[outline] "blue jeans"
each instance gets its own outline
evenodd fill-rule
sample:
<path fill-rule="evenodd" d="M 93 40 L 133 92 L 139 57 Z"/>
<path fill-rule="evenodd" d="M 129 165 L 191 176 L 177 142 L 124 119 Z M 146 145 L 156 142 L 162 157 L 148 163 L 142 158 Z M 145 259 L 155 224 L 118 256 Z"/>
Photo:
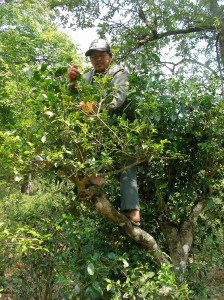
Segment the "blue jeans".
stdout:
<path fill-rule="evenodd" d="M 120 174 L 120 184 L 121 204 L 121 209 L 122 211 L 126 210 L 130 210 L 134 209 L 139 210 L 140 208 L 139 203 L 139 199 L 137 183 L 136 166 L 131 167 L 131 168 L 124 171 Z"/>

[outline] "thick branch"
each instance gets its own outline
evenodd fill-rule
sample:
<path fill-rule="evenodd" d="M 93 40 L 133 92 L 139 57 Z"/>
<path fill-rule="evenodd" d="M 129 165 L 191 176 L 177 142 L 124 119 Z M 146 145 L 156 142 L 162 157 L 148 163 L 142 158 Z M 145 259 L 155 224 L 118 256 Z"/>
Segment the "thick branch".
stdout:
<path fill-rule="evenodd" d="M 87 190 L 83 191 L 83 192 L 80 196 L 80 200 L 86 201 L 86 199 L 91 200 L 91 202 L 97 211 L 106 217 L 107 219 L 121 227 L 133 240 L 147 248 L 152 254 L 156 262 L 159 263 L 165 262 L 170 263 L 167 257 L 161 250 L 155 240 L 151 235 L 135 225 L 133 225 L 129 219 L 124 215 L 120 213 L 114 208 L 105 195 L 101 195 L 97 189 L 98 188 L 93 186 Z"/>
<path fill-rule="evenodd" d="M 195 226 L 197 222 L 197 220 L 199 216 L 204 209 L 206 205 L 206 202 L 203 198 L 199 200 L 195 207 L 194 207 L 192 212 L 190 216 L 189 215 L 189 219 L 188 223 L 189 222 L 193 225 Z"/>
<path fill-rule="evenodd" d="M 192 33 L 207 31 L 209 32 L 216 31 L 216 27 L 212 25 L 206 25 L 202 26 L 197 26 L 180 29 L 173 30 L 161 33 L 156 33 L 156 35 L 149 32 L 149 34 L 139 37 L 135 38 L 137 39 L 137 46 L 136 44 L 127 52 L 126 50 L 125 55 L 125 57 L 120 57 L 120 60 L 124 59 L 129 55 L 130 55 L 140 47 L 150 42 L 154 41 L 159 40 L 165 37 L 178 35 L 182 34 L 183 35 L 187 34 Z"/>
<path fill-rule="evenodd" d="M 162 33 L 158 33 L 155 37 L 155 35 L 148 35 L 138 40 L 138 45 L 141 46 L 147 43 L 148 42 L 157 40 L 161 39 L 165 37 L 182 34 L 186 34 L 199 32 L 206 31 L 214 31 L 216 30 L 215 26 L 212 25 L 208 26 L 205 25 L 203 26 L 190 27 L 186 28 L 173 30 Z"/>

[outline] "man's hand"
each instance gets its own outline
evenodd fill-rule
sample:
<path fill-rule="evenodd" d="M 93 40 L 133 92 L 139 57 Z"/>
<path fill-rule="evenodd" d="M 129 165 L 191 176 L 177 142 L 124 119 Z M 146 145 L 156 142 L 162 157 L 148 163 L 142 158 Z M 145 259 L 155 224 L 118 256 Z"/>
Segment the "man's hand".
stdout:
<path fill-rule="evenodd" d="M 73 65 L 69 70 L 68 73 L 68 77 L 70 82 L 74 82 L 72 81 L 79 79 L 77 78 L 81 75 L 81 71 L 77 65 Z"/>
<path fill-rule="evenodd" d="M 86 114 L 91 114 L 93 113 L 95 108 L 96 108 L 96 104 L 94 103 L 92 103 L 81 101 L 78 106 L 78 108 L 83 110 Z"/>

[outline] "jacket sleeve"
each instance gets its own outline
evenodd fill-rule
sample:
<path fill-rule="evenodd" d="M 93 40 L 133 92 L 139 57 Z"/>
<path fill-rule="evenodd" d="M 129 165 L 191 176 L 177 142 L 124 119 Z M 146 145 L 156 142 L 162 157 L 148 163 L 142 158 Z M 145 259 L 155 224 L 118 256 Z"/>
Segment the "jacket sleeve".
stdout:
<path fill-rule="evenodd" d="M 102 107 L 107 109 L 111 112 L 116 111 L 116 109 L 120 108 L 123 103 L 124 103 L 127 92 L 129 87 L 128 78 L 128 74 L 127 70 L 123 69 L 119 69 L 113 76 L 112 80 L 111 81 L 113 85 L 113 97 L 111 101 L 107 104 L 103 104 Z"/>

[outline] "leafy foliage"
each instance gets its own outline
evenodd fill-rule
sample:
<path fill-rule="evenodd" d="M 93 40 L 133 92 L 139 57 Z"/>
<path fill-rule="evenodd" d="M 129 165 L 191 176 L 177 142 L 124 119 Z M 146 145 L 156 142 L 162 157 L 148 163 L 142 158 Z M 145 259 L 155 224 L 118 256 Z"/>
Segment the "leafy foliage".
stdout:
<path fill-rule="evenodd" d="M 11 3 L 0 6 L 1 23 L 0 32 L 1 36 L 0 51 L 1 58 L 0 62 L 1 76 L 1 93 L 0 102 L 1 110 L 0 119 L 3 125 L 8 127 L 16 122 L 20 107 L 24 105 L 24 100 L 30 92 L 30 87 L 27 83 L 27 77 L 24 71 L 37 63 L 46 61 L 49 65 L 58 63 L 62 60 L 64 64 L 70 64 L 74 57 L 76 48 L 68 39 L 66 36 L 58 31 L 56 25 L 51 22 L 48 15 L 48 11 L 45 6 L 37 4 L 34 9 L 34 5 L 25 0 L 23 4 L 19 3 Z"/>
<path fill-rule="evenodd" d="M 154 266 L 148 266 L 148 255 L 143 249 L 139 249 L 127 239 L 119 240 L 120 233 L 113 225 L 106 221 L 96 220 L 96 215 L 87 207 L 78 205 L 71 215 L 70 204 L 78 202 L 73 193 L 68 197 L 63 197 L 57 187 L 51 184 L 50 190 L 39 190 L 35 196 L 24 196 L 17 202 L 13 202 L 13 196 L 8 201 L 7 213 L 2 220 L 0 237 L 2 258 L 1 273 L 7 275 L 1 278 L 2 286 L 11 286 L 19 299 L 59 299 L 63 297 L 67 299 L 73 299 L 77 296 L 84 299 L 90 298 L 119 299 L 123 297 L 130 297 L 134 294 L 143 299 L 150 297 L 156 299 L 164 295 L 169 295 L 168 299 L 185 298 L 189 292 L 185 283 L 179 286 L 172 271 L 165 264 L 158 272 Z M 112 239 L 107 239 L 110 233 Z"/>
<path fill-rule="evenodd" d="M 63 62 L 63 65 L 57 67 L 58 69 L 65 68 L 75 57 L 75 46 L 68 40 L 66 36 L 56 30 L 56 25 L 51 22 L 49 18 L 45 7 L 38 4 L 35 10 L 32 3 L 32 5 L 26 1 L 23 3 L 12 3 L 1 5 L 0 12 L 4 19 L 4 23 L 1 24 L 1 42 L 0 46 L 1 60 L 1 86 L 2 90 L 0 98 L 0 105 L 1 109 L 0 118 L 2 127 L 1 140 L 6 139 L 7 145 L 1 144 L 1 150 L 3 154 L 1 158 L 1 166 L 4 176 L 12 171 L 19 159 L 19 154 L 24 152 L 26 159 L 22 160 L 23 165 L 29 155 L 29 151 L 32 151 L 32 142 L 28 147 L 24 145 L 24 149 L 21 148 L 23 143 L 17 133 L 17 123 L 24 132 L 29 128 L 29 121 L 25 125 L 25 119 L 32 118 L 32 113 L 27 111 L 27 101 L 30 101 L 35 90 L 35 86 L 29 84 L 27 79 L 33 76 L 32 71 L 32 66 L 36 66 L 40 63 L 46 62 L 49 67 L 54 66 Z M 15 145 L 16 149 L 17 155 L 11 155 L 10 152 Z M 33 75 L 38 77 L 38 71 Z"/>
<path fill-rule="evenodd" d="M 140 116 L 146 116 L 148 123 L 159 133 L 155 137 L 155 141 L 161 140 L 166 141 L 164 152 L 173 155 L 173 157 L 160 157 L 149 161 L 148 166 L 141 170 L 143 186 L 144 193 L 149 194 L 156 200 L 157 204 L 156 209 L 153 213 L 154 216 L 159 207 L 172 215 L 174 221 L 182 222 L 190 213 L 194 204 L 200 197 L 204 197 L 204 192 L 218 180 L 223 171 L 217 172 L 222 164 L 223 150 L 223 102 L 215 94 L 216 84 L 210 86 L 204 89 L 202 83 L 183 79 L 181 83 L 174 78 L 155 80 L 150 75 L 145 79 L 145 74 L 140 78 L 142 88 L 147 91 L 140 98 L 137 110 Z"/>
<path fill-rule="evenodd" d="M 223 172 L 223 107 L 219 61 L 214 62 L 214 55 L 208 49 L 205 64 L 195 64 L 196 55 L 205 54 L 203 47 L 196 48 L 202 37 L 214 48 L 215 35 L 219 30 L 215 32 L 213 15 L 210 8 L 200 0 L 197 5 L 191 3 L 186 6 L 184 1 L 163 1 L 159 4 L 155 1 L 148 3 L 114 1 L 109 4 L 102 2 L 47 1 L 53 6 L 59 4 L 77 13 L 77 25 L 81 22 L 83 27 L 92 25 L 94 15 L 102 17 L 99 34 L 111 33 L 112 42 L 116 38 L 115 52 L 127 57 L 127 64 L 131 71 L 127 106 L 122 114 L 111 115 L 105 110 L 80 110 L 80 101 L 100 104 L 108 95 L 108 101 L 114 89 L 105 78 L 97 78 L 95 86 L 88 86 L 81 78 L 77 93 L 70 94 L 67 85 L 67 68 L 74 60 L 78 60 L 75 47 L 65 36 L 58 32 L 48 17 L 48 11 L 44 1 L 39 4 L 23 1 L 0 5 L 0 13 L 4 21 L 0 29 L 1 76 L 0 117 L 1 214 L 2 214 L 0 253 L 2 259 L 1 276 L 8 274 L 2 289 L 11 284 L 20 299 L 73 299 L 77 296 L 83 299 L 118 299 L 137 296 L 141 299 L 173 299 L 191 297 L 194 292 L 199 295 L 208 296 L 208 289 L 199 291 L 193 281 L 198 282 L 197 274 L 210 268 L 212 263 L 222 266 L 220 245 L 223 233 L 222 222 L 219 212 L 223 210 L 222 198 Z M 181 233 L 183 224 L 194 221 L 196 234 L 188 277 L 180 284 L 170 265 L 156 266 L 151 255 L 122 235 L 118 228 L 99 216 L 87 206 L 78 202 L 71 180 L 76 183 L 94 173 L 104 170 L 107 183 L 103 191 L 117 207 L 119 195 L 116 178 L 124 166 L 124 162 L 130 158 L 135 160 L 139 170 L 138 179 L 144 229 L 152 233 L 167 254 L 172 256 L 172 232 Z M 172 61 L 171 77 L 164 71 L 163 66 L 169 64 L 163 61 L 164 48 L 171 40 L 176 47 L 176 54 L 185 59 L 187 69 Z M 30 173 L 36 178 L 34 196 L 21 196 L 18 191 L 21 181 Z M 197 28 L 196 24 L 205 31 L 177 34 L 178 28 Z M 206 208 L 200 217 L 194 214 L 198 204 Z M 56 179 L 64 183 L 56 188 L 52 182 Z M 119 5 L 120 20 L 113 21 Z M 155 36 L 164 33 L 174 33 L 161 36 L 157 40 Z M 121 20 L 125 22 L 132 18 L 130 22 L 123 27 Z M 163 230 L 163 222 L 171 226 Z M 104 14 L 100 14 L 102 6 L 106 7 Z M 44 181 L 43 186 L 38 186 L 38 180 Z M 51 192 L 44 190 L 47 185 L 51 187 Z M 202 66 L 206 72 L 197 73 Z M 190 72 L 189 62 L 194 68 Z M 159 28 L 152 28 L 152 23 Z"/>

